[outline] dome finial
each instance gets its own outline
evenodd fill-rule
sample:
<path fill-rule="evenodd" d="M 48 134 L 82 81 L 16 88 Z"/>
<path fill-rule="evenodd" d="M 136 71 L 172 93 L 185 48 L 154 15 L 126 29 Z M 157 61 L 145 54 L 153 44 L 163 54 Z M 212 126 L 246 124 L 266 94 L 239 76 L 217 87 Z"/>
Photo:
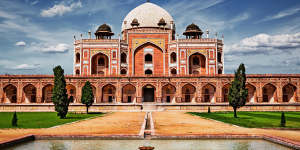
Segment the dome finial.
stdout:
<path fill-rule="evenodd" d="M 148 2 L 150 2 L 150 0 L 145 1 Z"/>

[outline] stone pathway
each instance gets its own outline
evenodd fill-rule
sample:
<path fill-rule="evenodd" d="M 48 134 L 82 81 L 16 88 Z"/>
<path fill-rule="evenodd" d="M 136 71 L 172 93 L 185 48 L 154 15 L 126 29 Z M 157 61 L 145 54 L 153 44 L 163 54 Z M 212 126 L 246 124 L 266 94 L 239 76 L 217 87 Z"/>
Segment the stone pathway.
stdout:
<path fill-rule="evenodd" d="M 140 131 L 143 121 L 145 113 L 143 112 L 113 112 L 115 113 L 110 113 L 103 116 L 104 117 L 99 117 L 92 119 L 64 125 L 58 126 L 53 128 L 37 129 L 0 129 L 0 142 L 32 134 L 37 135 L 82 135 L 92 136 L 113 135 L 138 135 Z"/>
<path fill-rule="evenodd" d="M 155 131 L 156 135 L 176 136 L 177 135 L 225 135 L 223 134 L 232 135 L 260 135 L 275 136 L 281 138 L 288 139 L 294 141 L 300 145 L 300 131 L 282 130 L 261 129 L 253 128 L 248 128 L 240 127 L 220 122 L 206 119 L 181 112 L 153 112 L 152 114 L 154 121 Z"/>
<path fill-rule="evenodd" d="M 291 140 L 292 142 L 300 145 L 300 131 L 282 130 L 254 129 L 235 126 L 212 120 L 205 119 L 182 112 L 152 112 L 152 116 L 154 123 L 155 135 L 170 136 L 195 135 L 256 135 L 260 136 L 262 135 Z M 102 117 L 92 119 L 69 124 L 67 124 L 52 128 L 38 129 L 0 129 L 0 143 L 9 140 L 33 134 L 38 135 L 63 136 L 63 135 L 70 136 L 82 135 L 83 136 L 93 136 L 126 135 L 139 135 L 143 122 L 144 122 L 145 112 L 115 112 L 107 114 Z"/>

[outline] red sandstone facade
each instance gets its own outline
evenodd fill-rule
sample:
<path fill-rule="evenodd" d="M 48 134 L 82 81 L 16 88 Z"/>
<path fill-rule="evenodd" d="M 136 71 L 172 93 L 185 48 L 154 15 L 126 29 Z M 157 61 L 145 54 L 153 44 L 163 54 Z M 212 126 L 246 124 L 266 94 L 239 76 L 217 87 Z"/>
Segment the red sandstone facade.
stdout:
<path fill-rule="evenodd" d="M 191 106 L 201 110 L 201 106 L 216 105 L 220 106 L 220 110 L 225 110 L 228 105 L 227 95 L 230 84 L 233 79 L 233 75 L 224 75 L 224 65 L 223 40 L 216 38 L 209 38 L 209 32 L 207 31 L 204 39 L 202 30 L 198 26 L 193 24 L 189 25 L 184 33 L 187 39 L 180 39 L 176 33 L 174 21 L 168 13 L 157 5 L 148 2 L 131 11 L 124 20 L 122 24 L 122 35 L 117 39 L 110 39 L 113 34 L 109 26 L 105 24 L 99 27 L 95 34 L 96 38 L 92 39 L 90 33 L 90 38 L 86 39 L 75 39 L 74 44 L 74 75 L 66 76 L 67 88 L 68 95 L 74 97 L 71 107 L 79 105 L 81 96 L 81 89 L 86 81 L 91 81 L 95 98 L 95 104 L 102 107 L 108 104 L 112 106 L 107 110 L 126 109 L 132 109 L 128 107 L 141 106 L 143 103 L 150 102 L 155 105 L 167 108 L 172 106 L 174 110 L 184 109 L 191 110 Z M 286 75 L 247 75 L 247 84 L 248 94 L 247 105 L 264 108 L 263 106 L 272 106 L 271 110 L 279 110 L 283 109 L 296 110 L 300 110 L 300 75 L 292 74 Z M 43 75 L 16 75 L 14 76 L 0 75 L 0 101 L 1 105 L 0 110 L 4 111 L 6 106 L 20 106 L 20 110 L 27 104 L 32 104 L 44 106 L 52 103 L 53 76 Z M 143 12 L 146 8 L 153 11 L 147 12 Z M 47 109 L 44 107 L 39 109 Z"/>

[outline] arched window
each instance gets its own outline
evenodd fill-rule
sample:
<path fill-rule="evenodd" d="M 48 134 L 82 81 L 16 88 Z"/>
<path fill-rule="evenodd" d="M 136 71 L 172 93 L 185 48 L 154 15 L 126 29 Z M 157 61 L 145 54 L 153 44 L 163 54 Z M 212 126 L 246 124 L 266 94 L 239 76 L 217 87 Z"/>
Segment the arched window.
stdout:
<path fill-rule="evenodd" d="M 76 73 L 76 75 L 80 75 L 80 72 L 77 68 Z"/>
<path fill-rule="evenodd" d="M 126 63 L 127 61 L 127 55 L 124 53 L 122 53 L 121 56 L 121 63 Z"/>
<path fill-rule="evenodd" d="M 176 75 L 177 73 L 176 69 L 172 69 L 171 72 L 172 75 Z"/>
<path fill-rule="evenodd" d="M 105 65 L 105 61 L 103 57 L 100 57 L 98 60 L 98 65 L 100 66 L 104 66 Z"/>
<path fill-rule="evenodd" d="M 80 54 L 78 53 L 76 53 L 76 63 L 80 63 Z"/>
<path fill-rule="evenodd" d="M 146 54 L 145 57 L 145 63 L 152 63 L 152 55 L 150 54 Z"/>
<path fill-rule="evenodd" d="M 200 65 L 200 62 L 198 57 L 193 57 L 193 65 Z"/>
<path fill-rule="evenodd" d="M 126 75 L 127 73 L 126 69 L 122 69 L 121 72 L 122 75 Z"/>
<path fill-rule="evenodd" d="M 149 70 L 149 69 L 145 71 L 146 76 L 147 75 L 151 75 L 152 74 L 152 70 Z"/>
<path fill-rule="evenodd" d="M 171 63 L 176 63 L 176 53 L 174 52 L 173 53 L 172 52 L 170 56 L 171 58 Z"/>
<path fill-rule="evenodd" d="M 219 51 L 217 55 L 218 57 L 218 62 L 221 63 L 222 59 L 222 55 Z"/>

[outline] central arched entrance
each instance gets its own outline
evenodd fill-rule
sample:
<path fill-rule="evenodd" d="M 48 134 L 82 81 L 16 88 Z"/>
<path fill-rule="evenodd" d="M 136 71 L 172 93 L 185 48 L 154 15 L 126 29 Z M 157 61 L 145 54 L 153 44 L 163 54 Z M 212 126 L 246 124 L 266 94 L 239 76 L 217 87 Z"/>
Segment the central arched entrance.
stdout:
<path fill-rule="evenodd" d="M 161 48 L 154 44 L 149 42 L 146 43 L 138 47 L 134 50 L 134 55 L 133 70 L 135 75 L 144 75 L 155 74 L 162 75 L 164 72 L 164 65 L 163 60 L 164 62 L 163 55 L 163 51 Z"/>
<path fill-rule="evenodd" d="M 154 102 L 155 100 L 155 87 L 151 85 L 147 85 L 143 87 L 143 93 L 142 91 L 143 97 L 143 102 Z"/>

